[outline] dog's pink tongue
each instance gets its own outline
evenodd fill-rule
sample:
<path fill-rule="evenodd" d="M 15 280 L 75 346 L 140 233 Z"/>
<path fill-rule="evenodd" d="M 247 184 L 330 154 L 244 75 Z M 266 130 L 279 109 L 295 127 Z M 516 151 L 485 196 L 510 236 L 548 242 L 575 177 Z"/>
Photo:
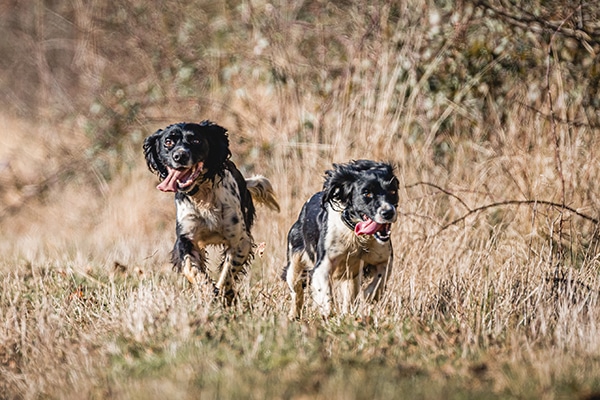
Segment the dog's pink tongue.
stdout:
<path fill-rule="evenodd" d="M 381 225 L 372 220 L 368 219 L 369 220 L 358 222 L 356 225 L 354 230 L 356 235 L 371 235 L 375 233 L 380 229 Z"/>
<path fill-rule="evenodd" d="M 164 192 L 177 192 L 177 185 L 179 178 L 187 171 L 179 171 L 175 169 L 168 168 L 169 174 L 156 188 Z"/>

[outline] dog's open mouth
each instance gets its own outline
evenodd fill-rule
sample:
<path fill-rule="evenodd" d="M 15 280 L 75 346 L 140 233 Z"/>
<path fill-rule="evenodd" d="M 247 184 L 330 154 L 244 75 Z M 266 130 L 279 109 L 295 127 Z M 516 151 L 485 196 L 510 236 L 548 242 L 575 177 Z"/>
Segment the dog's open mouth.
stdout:
<path fill-rule="evenodd" d="M 175 192 L 179 190 L 185 190 L 190 187 L 202 172 L 203 167 L 203 163 L 201 162 L 189 168 L 175 169 L 168 167 L 168 175 L 156 188 L 164 192 Z"/>
<path fill-rule="evenodd" d="M 376 239 L 384 242 L 390 239 L 391 223 L 387 223 L 383 224 L 378 223 L 365 216 L 364 215 L 364 220 L 357 223 L 354 230 L 356 235 L 374 235 Z"/>

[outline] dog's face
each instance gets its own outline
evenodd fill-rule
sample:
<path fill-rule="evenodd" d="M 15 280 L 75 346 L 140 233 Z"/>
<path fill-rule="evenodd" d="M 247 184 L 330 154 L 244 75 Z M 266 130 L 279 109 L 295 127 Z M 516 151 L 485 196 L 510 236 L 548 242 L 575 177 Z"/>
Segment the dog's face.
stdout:
<path fill-rule="evenodd" d="M 159 130 L 145 140 L 143 147 L 147 164 L 150 170 L 158 174 L 163 181 L 156 187 L 163 191 L 188 191 L 194 187 L 194 183 L 201 179 L 211 179 L 223 171 L 223 164 L 230 156 L 228 137 L 225 129 L 208 121 L 204 121 L 200 124 L 190 123 L 178 123 Z"/>
<path fill-rule="evenodd" d="M 376 162 L 368 160 L 359 160 L 344 164 L 334 164 L 334 169 L 326 172 L 326 179 L 324 185 L 323 203 L 330 202 L 333 207 L 343 208 L 343 216 L 349 220 L 355 226 L 354 230 L 357 235 L 372 235 L 380 242 L 389 241 L 391 224 L 397 220 L 398 190 L 399 182 L 393 172 L 393 168 L 390 164 Z"/>

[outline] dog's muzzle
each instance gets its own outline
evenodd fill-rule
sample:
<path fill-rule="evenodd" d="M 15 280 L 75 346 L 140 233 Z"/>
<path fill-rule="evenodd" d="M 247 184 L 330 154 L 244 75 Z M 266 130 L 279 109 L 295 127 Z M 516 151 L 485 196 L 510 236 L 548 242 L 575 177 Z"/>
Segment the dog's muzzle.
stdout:
<path fill-rule="evenodd" d="M 175 169 L 168 167 L 168 175 L 156 188 L 162 191 L 169 192 L 184 191 L 192 189 L 192 186 L 198 177 L 202 175 L 203 163 L 201 162 L 192 166 L 191 168 Z"/>

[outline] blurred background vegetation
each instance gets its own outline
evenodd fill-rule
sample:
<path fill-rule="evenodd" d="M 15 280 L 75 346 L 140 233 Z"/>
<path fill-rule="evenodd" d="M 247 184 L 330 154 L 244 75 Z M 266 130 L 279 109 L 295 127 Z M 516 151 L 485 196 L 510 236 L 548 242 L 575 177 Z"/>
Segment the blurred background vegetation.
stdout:
<path fill-rule="evenodd" d="M 158 128 L 175 121 L 211 119 L 230 129 L 234 156 L 244 172 L 288 171 L 299 163 L 309 165 L 307 182 L 332 162 L 361 157 L 392 160 L 410 183 L 428 181 L 484 196 L 472 196 L 470 204 L 507 198 L 537 199 L 580 205 L 598 216 L 597 186 L 585 180 L 595 175 L 589 166 L 594 157 L 600 120 L 600 23 L 598 2 L 556 0 L 521 3 L 507 0 L 449 1 L 294 1 L 290 2 L 194 0 L 156 4 L 133 0 L 119 3 L 55 0 L 30 2 L 4 1 L 0 7 L 0 103 L 6 122 L 0 161 L 0 219 L 5 220 L 35 206 L 63 199 L 67 188 L 101 198 L 119 187 L 114 178 L 122 180 L 143 164 L 140 149 L 143 138 Z M 539 172 L 548 182 L 536 182 L 536 169 L 528 172 L 526 154 L 538 157 Z M 80 207 L 84 215 L 95 215 L 97 209 L 87 203 Z M 438 207 L 439 217 L 448 218 L 446 204 Z M 496 189 L 488 184 L 490 175 L 498 181 Z M 478 178 L 468 165 L 479 165 Z M 81 213 L 71 218 L 81 222 Z"/>
<path fill-rule="evenodd" d="M 139 159 L 139 147 L 144 136 L 160 125 L 180 120 L 214 119 L 239 134 L 234 137 L 239 157 L 260 156 L 277 142 L 327 143 L 334 127 L 328 122 L 342 106 L 376 129 L 396 127 L 386 133 L 396 146 L 423 146 L 433 164 L 451 170 L 456 142 L 464 139 L 480 144 L 502 142 L 501 132 L 517 113 L 531 120 L 553 120 L 557 125 L 587 127 L 590 133 L 600 128 L 600 62 L 600 6 L 597 2 L 564 0 L 520 2 L 506 0 L 448 1 L 330 1 L 314 0 L 285 2 L 192 0 L 157 4 L 134 0 L 116 3 L 101 1 L 3 1 L 0 6 L 0 105 L 4 114 L 24 121 L 54 125 L 57 132 L 42 141 L 52 149 L 41 156 L 45 161 L 25 172 L 11 167 L 11 155 L 2 158 L 2 189 L 13 194 L 0 205 L 0 217 L 15 210 L 30 197 L 22 189 L 36 185 L 38 193 L 83 172 L 82 165 L 91 165 L 102 178 L 87 183 L 101 183 Z M 352 143 L 352 121 L 344 134 Z"/>

